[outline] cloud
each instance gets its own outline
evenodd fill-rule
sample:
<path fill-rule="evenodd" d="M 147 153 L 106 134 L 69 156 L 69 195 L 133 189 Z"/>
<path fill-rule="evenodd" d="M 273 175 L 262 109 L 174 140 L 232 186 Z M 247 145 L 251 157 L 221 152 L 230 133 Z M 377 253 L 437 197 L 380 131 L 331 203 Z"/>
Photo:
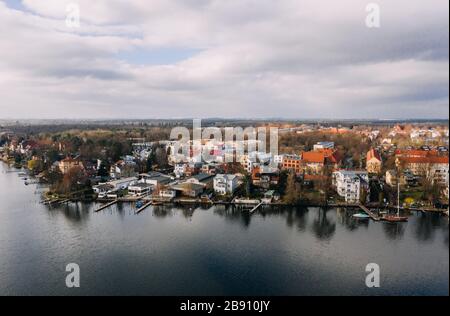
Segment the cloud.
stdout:
<path fill-rule="evenodd" d="M 0 87 L 2 116 L 47 118 L 70 117 L 138 118 L 205 117 L 370 118 L 439 118 L 448 116 L 449 46 L 448 2 L 437 0 L 424 2 L 419 0 L 377 1 L 381 9 L 381 29 L 372 29 L 365 26 L 367 0 L 343 0 L 338 2 L 303 0 L 252 0 L 232 1 L 210 0 L 163 1 L 125 0 L 106 1 L 25 0 L 18 6 L 0 1 L 0 28 L 5 30 L 0 38 Z M 68 28 L 65 23 L 68 3 L 79 3 L 81 28 Z"/>

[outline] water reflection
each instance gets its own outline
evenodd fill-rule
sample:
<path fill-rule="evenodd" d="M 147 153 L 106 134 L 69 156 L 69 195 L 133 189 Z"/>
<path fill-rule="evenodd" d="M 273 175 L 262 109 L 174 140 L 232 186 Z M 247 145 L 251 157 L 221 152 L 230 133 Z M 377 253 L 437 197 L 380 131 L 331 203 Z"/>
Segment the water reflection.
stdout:
<path fill-rule="evenodd" d="M 334 221 L 330 221 L 327 216 L 328 209 L 319 208 L 317 216 L 316 218 L 313 222 L 312 229 L 316 237 L 321 240 L 329 240 L 333 237 L 336 230 L 336 224 Z"/>
<path fill-rule="evenodd" d="M 428 241 L 432 241 L 434 239 L 436 228 L 440 226 L 440 218 L 436 216 L 429 216 L 429 214 L 419 213 L 417 216 L 415 231 L 415 233 L 417 240 L 424 242 Z"/>
<path fill-rule="evenodd" d="M 408 224 L 406 223 L 392 223 L 384 222 L 380 224 L 384 225 L 383 226 L 383 229 L 387 238 L 391 240 L 398 240 L 402 239 L 405 233 L 405 229 Z"/>
<path fill-rule="evenodd" d="M 438 214 L 423 213 L 411 214 L 409 223 L 383 223 L 357 219 L 352 216 L 358 210 L 342 208 L 332 209 L 296 207 L 278 207 L 264 206 L 252 215 L 246 210 L 230 206 L 217 205 L 212 207 L 208 205 L 176 206 L 154 206 L 138 215 L 143 215 L 147 212 L 153 216 L 160 218 L 173 217 L 178 211 L 187 221 L 192 221 L 195 212 L 211 211 L 215 215 L 222 217 L 227 221 L 238 224 L 247 229 L 251 224 L 253 217 L 267 218 L 278 217 L 285 219 L 286 226 L 290 228 L 296 228 L 298 232 L 303 233 L 309 230 L 320 240 L 331 240 L 336 232 L 337 224 L 350 232 L 355 232 L 361 227 L 368 229 L 370 225 L 382 225 L 382 230 L 387 238 L 391 240 L 398 240 L 403 238 L 408 224 L 414 226 L 413 235 L 419 242 L 433 242 L 438 231 L 442 232 L 444 237 L 443 242 L 448 248 L 449 244 L 448 219 Z M 50 215 L 60 214 L 75 224 L 83 224 L 91 218 L 94 209 L 100 206 L 99 203 L 70 203 L 57 207 L 45 206 Z M 127 216 L 135 216 L 136 206 L 132 203 L 119 203 L 100 212 L 112 215 L 116 214 L 122 220 Z"/>

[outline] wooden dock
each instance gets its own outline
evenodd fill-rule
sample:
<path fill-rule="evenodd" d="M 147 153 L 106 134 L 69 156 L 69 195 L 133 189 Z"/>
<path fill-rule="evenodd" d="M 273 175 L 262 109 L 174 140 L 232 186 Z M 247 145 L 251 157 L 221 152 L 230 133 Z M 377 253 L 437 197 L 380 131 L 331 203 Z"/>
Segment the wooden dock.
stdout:
<path fill-rule="evenodd" d="M 252 209 L 250 210 L 250 214 L 251 214 L 258 210 L 263 204 L 263 202 L 260 203 Z"/>
<path fill-rule="evenodd" d="M 374 213 L 366 207 L 364 205 L 360 204 L 359 207 L 375 221 L 380 221 L 380 217 Z"/>
<path fill-rule="evenodd" d="M 137 210 L 136 210 L 135 214 L 138 214 L 145 210 L 146 208 L 153 204 L 153 202 L 151 201 L 147 203 Z"/>
<path fill-rule="evenodd" d="M 118 200 L 115 200 L 102 206 L 94 211 L 94 212 L 98 212 L 103 210 L 111 206 L 116 204 L 117 202 L 118 204 Z"/>

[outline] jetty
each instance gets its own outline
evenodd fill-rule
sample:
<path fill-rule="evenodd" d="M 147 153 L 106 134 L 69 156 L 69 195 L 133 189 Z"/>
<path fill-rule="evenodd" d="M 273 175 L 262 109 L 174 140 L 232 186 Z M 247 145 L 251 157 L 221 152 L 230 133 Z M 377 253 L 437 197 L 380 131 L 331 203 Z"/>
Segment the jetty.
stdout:
<path fill-rule="evenodd" d="M 94 211 L 95 212 L 99 212 L 107 208 L 116 204 L 116 202 L 117 204 L 119 200 L 115 199 L 117 200 L 115 200 L 104 205 Z"/>
<path fill-rule="evenodd" d="M 368 215 L 369 215 L 372 220 L 376 221 L 380 221 L 380 217 L 376 214 L 363 205 L 361 204 L 359 204 L 359 207 Z"/>
<path fill-rule="evenodd" d="M 138 209 L 136 210 L 135 214 L 138 214 L 145 210 L 145 209 L 153 204 L 153 202 L 151 201 L 149 202 L 148 202 Z"/>
<path fill-rule="evenodd" d="M 254 207 L 254 208 L 250 210 L 250 214 L 252 214 L 258 210 L 263 204 L 263 202 L 260 203 Z"/>

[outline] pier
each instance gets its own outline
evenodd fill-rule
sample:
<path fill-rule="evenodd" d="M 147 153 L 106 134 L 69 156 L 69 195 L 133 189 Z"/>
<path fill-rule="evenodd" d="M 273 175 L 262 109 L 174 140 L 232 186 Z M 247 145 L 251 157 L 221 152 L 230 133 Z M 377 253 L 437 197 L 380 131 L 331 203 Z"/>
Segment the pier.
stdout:
<path fill-rule="evenodd" d="M 366 207 L 364 205 L 360 204 L 359 207 L 375 221 L 380 221 L 380 217 L 374 213 Z"/>
<path fill-rule="evenodd" d="M 151 201 L 147 203 L 137 210 L 136 210 L 135 214 L 138 214 L 145 210 L 146 208 L 153 204 L 153 202 Z"/>
<path fill-rule="evenodd" d="M 250 214 L 252 214 L 260 208 L 263 204 L 263 202 L 260 203 L 252 209 L 250 210 Z"/>
<path fill-rule="evenodd" d="M 94 211 L 94 212 L 98 212 L 118 203 L 118 200 L 115 200 L 111 202 L 106 204 L 107 205 L 104 205 Z"/>

